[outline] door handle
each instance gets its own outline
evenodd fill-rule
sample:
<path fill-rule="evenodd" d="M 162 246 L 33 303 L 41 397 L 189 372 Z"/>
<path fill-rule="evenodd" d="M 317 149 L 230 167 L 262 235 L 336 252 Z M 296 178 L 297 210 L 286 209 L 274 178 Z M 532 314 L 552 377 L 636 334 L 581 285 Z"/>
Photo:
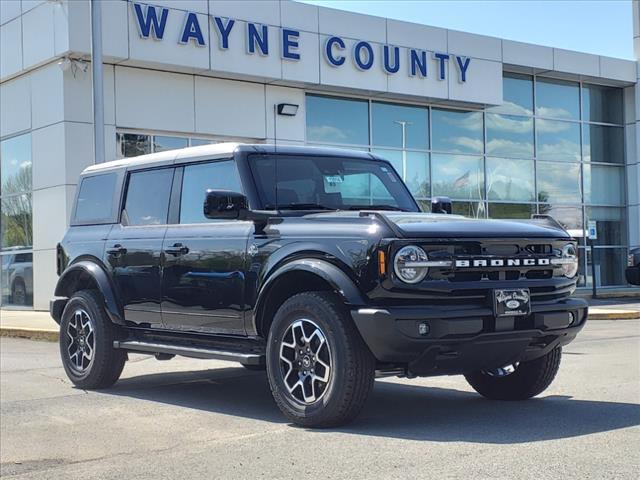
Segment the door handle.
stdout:
<path fill-rule="evenodd" d="M 106 253 L 110 255 L 117 256 L 127 253 L 127 249 L 121 246 L 123 245 L 120 244 L 114 244 L 113 247 L 106 250 Z"/>
<path fill-rule="evenodd" d="M 171 246 L 165 249 L 165 253 L 176 256 L 184 255 L 188 253 L 189 253 L 189 248 L 185 246 L 181 243 L 176 243 Z"/>

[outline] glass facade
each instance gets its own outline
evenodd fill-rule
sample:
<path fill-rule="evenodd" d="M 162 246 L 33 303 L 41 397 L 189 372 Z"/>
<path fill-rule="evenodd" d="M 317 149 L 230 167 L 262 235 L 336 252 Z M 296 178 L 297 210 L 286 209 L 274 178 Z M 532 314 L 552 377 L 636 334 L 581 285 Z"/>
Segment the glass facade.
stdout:
<path fill-rule="evenodd" d="M 33 306 L 33 258 L 32 247 L 33 243 L 32 172 L 31 134 L 24 134 L 3 140 L 0 144 L 0 261 L 1 265 L 0 278 L 0 306 Z"/>
<path fill-rule="evenodd" d="M 503 105 L 482 110 L 460 109 L 426 105 L 414 105 L 314 94 L 307 94 L 307 143 L 367 149 L 389 160 L 403 178 L 423 209 L 429 210 L 431 196 L 444 195 L 452 197 L 454 213 L 481 218 L 528 218 L 535 213 L 551 215 L 566 227 L 580 242 L 579 286 L 590 286 L 592 257 L 585 233 L 588 220 L 597 220 L 598 238 L 595 242 L 596 281 L 599 286 L 624 285 L 624 260 L 628 245 L 624 154 L 623 89 L 505 72 L 503 82 Z"/>
<path fill-rule="evenodd" d="M 190 146 L 196 146 L 208 144 L 217 143 L 217 140 L 176 136 L 156 135 L 141 133 L 117 132 L 116 137 L 117 148 L 116 149 L 118 159 L 123 158 L 176 149 L 184 148 Z"/>

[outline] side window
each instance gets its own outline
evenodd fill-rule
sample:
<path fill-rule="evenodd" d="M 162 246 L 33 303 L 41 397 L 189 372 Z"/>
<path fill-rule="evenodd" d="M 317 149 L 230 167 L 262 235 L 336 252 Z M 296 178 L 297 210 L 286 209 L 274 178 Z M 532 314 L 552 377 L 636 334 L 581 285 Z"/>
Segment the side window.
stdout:
<path fill-rule="evenodd" d="M 206 189 L 225 190 L 236 192 L 243 192 L 235 161 L 229 160 L 216 162 L 192 165 L 186 166 L 184 170 L 180 209 L 180 224 L 201 223 L 216 221 L 205 218 L 203 211 Z"/>
<path fill-rule="evenodd" d="M 167 223 L 167 219 L 174 168 L 163 169 L 132 173 L 129 178 L 125 204 L 122 214 L 122 224 L 134 226 L 147 225 L 162 225 Z"/>
<path fill-rule="evenodd" d="M 77 199 L 74 221 L 76 223 L 109 223 L 113 221 L 114 213 L 114 194 L 116 186 L 117 176 L 116 172 L 82 178 Z"/>

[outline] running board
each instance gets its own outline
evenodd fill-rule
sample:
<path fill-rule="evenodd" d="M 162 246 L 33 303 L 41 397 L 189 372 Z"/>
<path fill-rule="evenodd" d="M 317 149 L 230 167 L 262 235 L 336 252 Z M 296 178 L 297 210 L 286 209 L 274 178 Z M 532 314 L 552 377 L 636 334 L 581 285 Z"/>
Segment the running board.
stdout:
<path fill-rule="evenodd" d="M 264 356 L 252 353 L 245 353 L 215 349 L 175 345 L 153 342 L 146 342 L 134 340 L 126 341 L 120 341 L 116 340 L 113 344 L 114 348 L 126 350 L 139 353 L 156 354 L 160 353 L 165 354 L 177 355 L 194 358 L 205 359 L 214 359 L 238 362 L 248 365 L 260 365 L 264 363 Z"/>

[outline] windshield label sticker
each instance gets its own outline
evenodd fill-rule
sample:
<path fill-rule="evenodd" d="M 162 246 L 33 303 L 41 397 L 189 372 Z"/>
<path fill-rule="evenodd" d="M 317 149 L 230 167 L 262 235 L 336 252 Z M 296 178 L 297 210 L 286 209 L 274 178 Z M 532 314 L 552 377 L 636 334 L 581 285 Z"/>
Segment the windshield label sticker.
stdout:
<path fill-rule="evenodd" d="M 343 179 L 341 176 L 337 175 L 333 176 L 325 176 L 325 181 L 330 184 L 336 184 L 343 183 Z"/>

